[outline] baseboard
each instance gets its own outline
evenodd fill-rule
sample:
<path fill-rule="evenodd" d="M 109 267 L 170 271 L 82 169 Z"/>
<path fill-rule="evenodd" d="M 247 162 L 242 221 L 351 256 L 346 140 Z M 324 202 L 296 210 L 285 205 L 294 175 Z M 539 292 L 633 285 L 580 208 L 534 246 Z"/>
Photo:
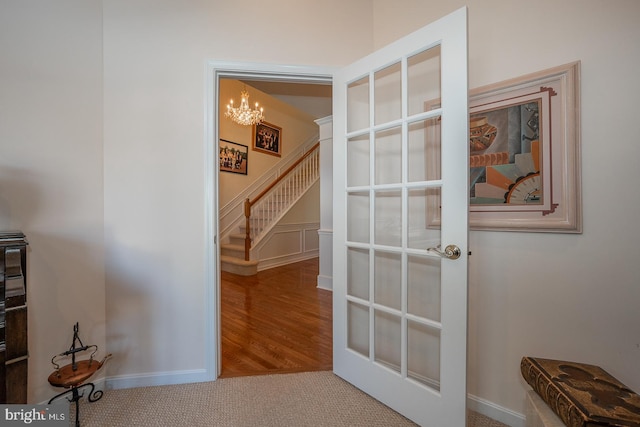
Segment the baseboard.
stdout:
<path fill-rule="evenodd" d="M 296 253 L 268 259 L 261 259 L 258 267 L 258 271 L 262 271 L 276 267 L 282 266 L 297 262 L 304 261 L 309 259 L 316 258 L 319 256 L 318 250 L 313 250 L 308 252 L 302 253 Z"/>
<path fill-rule="evenodd" d="M 211 381 L 213 380 L 208 374 L 207 370 L 203 369 L 195 370 L 171 372 L 166 372 L 149 374 L 127 375 L 106 378 L 105 385 L 105 389 L 124 389 L 140 387 L 194 383 Z"/>
<path fill-rule="evenodd" d="M 467 405 L 469 409 L 503 423 L 511 427 L 525 427 L 526 419 L 525 415 L 500 406 L 488 401 L 473 395 L 468 395 Z"/>
<path fill-rule="evenodd" d="M 329 276 L 318 275 L 317 278 L 317 286 L 318 288 L 327 290 L 332 291 L 333 286 L 332 282 L 332 278 L 333 277 Z"/>

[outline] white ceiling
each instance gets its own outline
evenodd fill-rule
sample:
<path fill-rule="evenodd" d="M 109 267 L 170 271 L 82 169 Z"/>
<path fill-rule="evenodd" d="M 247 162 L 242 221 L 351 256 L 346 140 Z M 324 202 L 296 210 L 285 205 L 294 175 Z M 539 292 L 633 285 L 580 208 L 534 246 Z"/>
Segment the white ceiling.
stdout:
<path fill-rule="evenodd" d="M 242 80 L 242 82 L 282 101 L 310 115 L 316 119 L 326 117 L 332 115 L 332 85 L 301 83 L 292 83 L 261 80 Z"/>

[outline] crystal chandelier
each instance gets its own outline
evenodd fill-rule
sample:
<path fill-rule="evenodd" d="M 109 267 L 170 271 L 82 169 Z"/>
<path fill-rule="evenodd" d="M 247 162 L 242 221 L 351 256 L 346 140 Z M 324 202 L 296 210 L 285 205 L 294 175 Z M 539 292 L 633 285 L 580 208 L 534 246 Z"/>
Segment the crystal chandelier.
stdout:
<path fill-rule="evenodd" d="M 258 109 L 258 103 L 256 102 L 254 110 L 251 110 L 248 103 L 249 94 L 246 89 L 241 92 L 241 103 L 239 107 L 233 107 L 233 100 L 230 100 L 230 104 L 227 105 L 227 111 L 224 116 L 230 118 L 235 122 L 242 125 L 251 125 L 259 123 L 264 119 L 263 112 L 263 108 Z"/>

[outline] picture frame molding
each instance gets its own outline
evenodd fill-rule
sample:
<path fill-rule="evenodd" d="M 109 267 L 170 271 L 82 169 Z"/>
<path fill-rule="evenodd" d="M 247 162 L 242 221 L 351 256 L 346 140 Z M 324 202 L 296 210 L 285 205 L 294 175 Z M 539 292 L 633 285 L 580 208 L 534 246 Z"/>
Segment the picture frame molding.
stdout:
<path fill-rule="evenodd" d="M 543 194 L 548 194 L 551 198 L 537 206 L 531 205 L 520 206 L 505 204 L 482 205 L 469 203 L 469 230 L 570 233 L 582 233 L 581 153 L 580 88 L 580 60 L 570 63 L 470 90 L 469 103 L 470 119 L 484 108 L 489 109 L 497 103 L 518 99 L 529 94 L 540 93 L 542 98 L 554 99 L 550 107 L 548 123 L 542 122 L 542 126 L 549 131 L 547 135 L 548 143 L 546 152 L 542 152 L 540 159 L 548 169 L 547 182 L 543 184 Z M 439 228 L 441 223 L 440 210 L 441 199 L 438 192 L 427 196 L 427 223 L 429 228 Z M 429 162 L 429 168 L 436 177 L 440 175 L 440 164 L 433 155 Z M 425 102 L 426 111 L 440 107 L 440 99 Z M 426 138 L 439 142 L 439 126 L 434 128 Z M 505 187 L 503 195 L 511 190 Z M 471 153 L 469 180 L 471 178 Z"/>
<path fill-rule="evenodd" d="M 521 97 L 528 93 L 539 93 L 543 103 L 548 100 L 549 116 L 541 115 L 541 125 L 549 140 L 542 142 L 543 148 L 541 159 L 544 167 L 549 168 L 543 192 L 549 198 L 538 206 L 520 205 L 469 205 L 469 225 L 472 230 L 578 233 L 582 233 L 581 158 L 580 109 L 580 60 L 571 63 L 471 90 L 469 102 L 470 116 L 483 111 L 482 107 L 489 108 L 502 100 Z"/>

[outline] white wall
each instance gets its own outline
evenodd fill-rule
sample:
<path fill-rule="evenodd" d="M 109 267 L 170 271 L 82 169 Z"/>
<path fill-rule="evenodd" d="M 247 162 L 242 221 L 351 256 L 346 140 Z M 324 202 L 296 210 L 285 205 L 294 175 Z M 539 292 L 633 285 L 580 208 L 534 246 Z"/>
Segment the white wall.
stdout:
<path fill-rule="evenodd" d="M 205 61 L 237 61 L 303 65 L 335 65 L 365 54 L 371 49 L 372 11 L 370 1 L 282 1 L 277 7 L 253 0 L 245 2 L 154 0 L 112 0 L 104 2 L 104 96 L 106 276 L 107 345 L 115 355 L 108 373 L 120 386 L 172 378 L 178 381 L 202 379 L 209 360 L 204 360 L 206 347 L 204 301 L 207 296 L 205 289 L 205 116 Z"/>
<path fill-rule="evenodd" d="M 0 230 L 22 229 L 29 240 L 27 289 L 28 297 L 29 401 L 40 402 L 62 391 L 49 386 L 46 379 L 53 370 L 50 360 L 55 355 L 68 350 L 71 345 L 74 323 L 79 322 L 80 336 L 84 343 L 99 345 L 98 358 L 105 354 L 105 312 L 102 174 L 102 21 L 100 1 L 60 1 L 55 2 L 27 1 L 3 1 L 0 5 Z"/>
<path fill-rule="evenodd" d="M 374 5 L 374 24 L 375 46 L 380 47 L 466 4 L 469 11 L 469 81 L 473 88 L 578 60 L 582 63 L 582 175 L 584 230 L 582 235 L 471 231 L 470 246 L 473 254 L 470 259 L 469 392 L 493 403 L 520 413 L 524 412 L 525 383 L 518 370 L 522 356 L 535 356 L 597 364 L 635 390 L 640 392 L 640 309 L 640 269 L 638 244 L 639 236 L 640 198 L 634 197 L 638 180 L 636 172 L 640 151 L 637 135 L 637 101 L 640 91 L 637 69 L 640 65 L 640 51 L 637 46 L 640 35 L 637 19 L 640 14 L 640 3 L 632 0 L 609 2 L 594 0 L 553 1 L 473 0 L 447 2 L 408 0 L 389 1 L 375 0 Z"/>

